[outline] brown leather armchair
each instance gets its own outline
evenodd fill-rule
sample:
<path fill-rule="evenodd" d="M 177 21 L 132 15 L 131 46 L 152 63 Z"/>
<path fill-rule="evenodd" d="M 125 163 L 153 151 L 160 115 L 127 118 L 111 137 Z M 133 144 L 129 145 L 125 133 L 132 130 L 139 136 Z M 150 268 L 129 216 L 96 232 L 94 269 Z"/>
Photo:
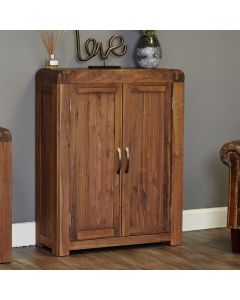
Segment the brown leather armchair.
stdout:
<path fill-rule="evenodd" d="M 228 207 L 227 226 L 231 228 L 232 252 L 240 252 L 240 141 L 235 141 L 229 142 L 223 145 L 220 151 L 220 156 L 221 160 L 224 164 L 228 166 L 229 170 L 229 184 L 228 203 Z"/>

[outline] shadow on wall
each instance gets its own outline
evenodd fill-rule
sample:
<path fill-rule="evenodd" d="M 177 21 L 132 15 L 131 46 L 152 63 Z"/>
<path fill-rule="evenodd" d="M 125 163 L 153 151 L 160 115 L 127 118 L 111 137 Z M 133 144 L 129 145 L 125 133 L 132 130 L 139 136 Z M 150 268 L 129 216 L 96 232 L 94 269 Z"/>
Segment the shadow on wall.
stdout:
<path fill-rule="evenodd" d="M 209 207 L 213 207 L 215 203 L 218 203 L 220 207 L 221 206 L 227 206 L 228 196 L 228 169 L 221 161 L 219 155 L 218 151 L 215 156 L 211 157 L 207 163 L 206 165 L 208 170 L 207 170 L 209 174 L 211 177 L 211 182 L 213 183 L 212 190 L 212 197 L 213 195 L 212 203 L 208 203 Z M 219 151 L 221 147 L 220 145 L 219 149 Z"/>
<path fill-rule="evenodd" d="M 127 51 L 131 51 L 131 58 L 135 67 L 139 67 L 136 57 L 136 50 L 139 39 L 141 35 L 141 31 L 136 31 L 136 39 L 134 43 L 132 43 L 132 45 L 131 49 L 127 49 L 129 50 Z M 130 41 L 130 38 L 129 39 Z M 129 48 L 129 45 L 128 47 Z"/>
<path fill-rule="evenodd" d="M 35 156 L 35 108 L 34 94 L 35 86 L 35 73 L 28 84 L 23 95 L 19 96 L 19 100 L 16 105 L 12 121 L 12 128 L 14 128 L 13 137 L 13 213 L 14 222 L 34 220 L 34 199 L 32 199 L 35 193 L 35 180 L 34 176 Z M 25 219 L 27 214 L 27 219 Z"/>

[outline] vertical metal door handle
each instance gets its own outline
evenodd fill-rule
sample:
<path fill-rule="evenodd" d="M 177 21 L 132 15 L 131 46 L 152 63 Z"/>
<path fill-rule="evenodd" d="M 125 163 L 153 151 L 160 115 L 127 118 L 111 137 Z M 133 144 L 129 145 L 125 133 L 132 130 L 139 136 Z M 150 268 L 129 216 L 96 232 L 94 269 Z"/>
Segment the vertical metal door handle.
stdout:
<path fill-rule="evenodd" d="M 122 160 L 121 149 L 119 148 L 117 148 L 118 160 L 117 174 L 119 174 L 121 170 L 121 164 Z"/>
<path fill-rule="evenodd" d="M 126 158 L 126 164 L 125 173 L 127 174 L 129 170 L 130 160 L 130 152 L 128 147 L 125 148 Z"/>

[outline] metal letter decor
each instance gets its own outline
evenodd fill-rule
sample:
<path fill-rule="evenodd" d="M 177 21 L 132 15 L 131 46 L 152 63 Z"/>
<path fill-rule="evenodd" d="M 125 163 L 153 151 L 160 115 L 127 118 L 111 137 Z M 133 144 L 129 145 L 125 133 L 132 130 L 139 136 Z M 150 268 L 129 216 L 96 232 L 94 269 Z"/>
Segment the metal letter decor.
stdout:
<path fill-rule="evenodd" d="M 102 42 L 98 42 L 93 38 L 89 38 L 85 43 L 85 49 L 87 56 L 85 57 L 82 56 L 81 51 L 80 34 L 78 30 L 76 30 L 77 55 L 78 59 L 81 61 L 85 61 L 89 60 L 94 57 L 99 53 L 101 59 L 105 61 L 109 56 L 110 52 L 111 53 L 115 56 L 119 57 L 124 55 L 127 51 L 127 47 L 128 46 L 124 45 L 124 37 L 121 35 L 114 35 L 110 38 L 109 43 L 109 47 L 104 52 Z M 116 50 L 118 49 L 119 51 Z"/>

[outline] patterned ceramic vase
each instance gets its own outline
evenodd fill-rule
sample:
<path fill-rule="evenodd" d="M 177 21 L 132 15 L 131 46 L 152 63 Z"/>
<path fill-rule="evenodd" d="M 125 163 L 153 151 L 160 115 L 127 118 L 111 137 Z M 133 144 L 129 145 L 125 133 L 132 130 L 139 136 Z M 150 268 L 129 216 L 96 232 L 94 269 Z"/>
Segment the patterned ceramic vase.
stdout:
<path fill-rule="evenodd" d="M 140 38 L 137 45 L 136 52 L 136 59 L 139 65 L 140 66 L 144 68 L 157 68 L 159 65 L 161 61 L 162 57 L 162 53 L 161 46 L 156 35 L 154 34 L 155 33 L 151 34 L 147 33 L 149 34 L 143 34 Z M 148 31 L 143 31 L 146 32 Z"/>

